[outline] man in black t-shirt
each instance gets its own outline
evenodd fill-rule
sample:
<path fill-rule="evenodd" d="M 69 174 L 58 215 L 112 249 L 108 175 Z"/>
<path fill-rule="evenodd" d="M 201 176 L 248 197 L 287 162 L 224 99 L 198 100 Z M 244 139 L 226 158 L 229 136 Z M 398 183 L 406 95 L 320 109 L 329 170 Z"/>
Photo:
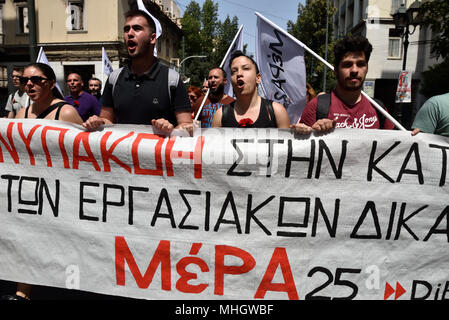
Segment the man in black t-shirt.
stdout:
<path fill-rule="evenodd" d="M 115 85 L 107 81 L 103 93 L 102 109 L 99 117 L 95 116 L 88 119 L 83 125 L 87 130 L 94 130 L 102 125 L 115 123 L 140 124 L 150 124 L 157 129 L 168 134 L 175 128 L 192 128 L 191 108 L 186 88 L 182 81 L 179 81 L 172 95 L 169 91 L 168 68 L 162 65 L 154 55 L 154 48 L 156 41 L 156 27 L 151 17 L 141 10 L 134 10 L 125 14 L 124 37 L 130 60 L 129 64 L 125 66 L 116 80 Z"/>

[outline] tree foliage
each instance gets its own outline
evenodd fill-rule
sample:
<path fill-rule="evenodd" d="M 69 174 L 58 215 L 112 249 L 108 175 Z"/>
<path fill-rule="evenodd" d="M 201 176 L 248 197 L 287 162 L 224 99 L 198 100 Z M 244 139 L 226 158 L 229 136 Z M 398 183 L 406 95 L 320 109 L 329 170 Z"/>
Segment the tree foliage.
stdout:
<path fill-rule="evenodd" d="M 421 93 L 428 98 L 437 95 L 449 92 L 449 83 L 447 80 L 449 77 L 449 2 L 446 0 L 436 0 L 423 3 L 421 7 L 422 19 L 421 25 L 430 27 L 432 30 L 431 51 L 438 59 L 442 59 L 442 62 L 431 67 L 422 74 L 423 78 Z"/>
<path fill-rule="evenodd" d="M 332 35 L 333 31 L 332 16 L 336 10 L 331 1 L 329 1 L 329 11 L 327 16 L 328 0 L 307 0 L 305 4 L 298 3 L 298 16 L 296 22 L 289 21 L 287 25 L 287 31 L 303 43 L 321 57 L 325 58 L 326 40 L 326 20 L 328 17 L 328 54 L 327 61 L 333 62 L 333 47 L 334 43 Z M 314 57 L 306 52 L 305 58 L 307 75 L 307 81 L 313 86 L 316 91 L 321 91 L 323 88 L 323 79 L 324 71 L 327 67 Z M 331 70 L 327 69 L 326 85 L 327 89 L 335 87 L 335 78 Z"/>
<path fill-rule="evenodd" d="M 184 75 L 190 79 L 190 84 L 200 86 L 203 81 L 207 76 L 209 71 L 212 67 L 220 65 L 239 27 L 238 18 L 235 16 L 231 19 L 228 15 L 224 22 L 219 21 L 218 16 L 219 5 L 212 0 L 205 0 L 202 7 L 195 1 L 191 1 L 188 5 L 181 20 L 184 37 L 184 50 L 181 51 L 180 56 L 184 58 L 191 56 L 204 55 L 208 57 L 204 59 L 193 58 L 186 60 L 183 67 Z"/>
<path fill-rule="evenodd" d="M 432 1 L 429 1 L 422 4 L 421 9 L 423 13 L 423 24 L 431 27 L 433 35 L 432 44 L 432 53 L 436 55 L 437 57 L 445 59 L 449 58 L 449 2 L 446 0 L 436 0 Z"/>
<path fill-rule="evenodd" d="M 422 73 L 423 83 L 421 90 L 421 93 L 428 98 L 437 95 L 443 94 L 449 92 L 449 59 L 445 59 L 442 63 L 437 64 L 431 67 L 426 71 Z"/>

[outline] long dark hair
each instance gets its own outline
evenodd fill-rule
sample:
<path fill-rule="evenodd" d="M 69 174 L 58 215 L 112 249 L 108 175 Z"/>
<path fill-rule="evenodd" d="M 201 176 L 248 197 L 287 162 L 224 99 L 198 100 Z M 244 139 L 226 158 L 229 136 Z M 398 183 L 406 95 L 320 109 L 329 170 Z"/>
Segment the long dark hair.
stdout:
<path fill-rule="evenodd" d="M 56 84 L 56 76 L 53 70 L 49 65 L 42 63 L 31 63 L 25 67 L 25 69 L 31 67 L 33 67 L 39 69 L 45 76 L 49 81 L 54 81 Z M 64 98 L 59 90 L 58 90 L 56 86 L 52 89 L 52 93 L 54 97 L 63 100 Z"/>

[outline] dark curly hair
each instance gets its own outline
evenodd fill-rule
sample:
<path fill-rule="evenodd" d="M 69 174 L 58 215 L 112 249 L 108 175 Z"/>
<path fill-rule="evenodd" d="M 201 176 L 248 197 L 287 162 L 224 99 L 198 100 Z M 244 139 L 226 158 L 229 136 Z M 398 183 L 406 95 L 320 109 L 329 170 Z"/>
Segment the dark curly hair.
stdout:
<path fill-rule="evenodd" d="M 368 63 L 371 53 L 373 49 L 368 39 L 362 36 L 349 36 L 351 37 L 346 37 L 340 40 L 334 47 L 334 58 L 335 56 L 334 66 L 338 66 L 340 62 L 343 58 L 348 52 L 364 52 L 366 61 Z"/>

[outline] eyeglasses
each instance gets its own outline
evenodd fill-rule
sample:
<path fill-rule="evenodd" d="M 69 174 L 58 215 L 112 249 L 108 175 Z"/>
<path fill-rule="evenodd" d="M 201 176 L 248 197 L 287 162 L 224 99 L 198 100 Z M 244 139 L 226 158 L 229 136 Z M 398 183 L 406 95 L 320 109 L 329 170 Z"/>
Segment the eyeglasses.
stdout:
<path fill-rule="evenodd" d="M 20 76 L 16 75 L 12 75 L 11 78 L 14 79 L 20 79 Z"/>
<path fill-rule="evenodd" d="M 41 81 L 47 80 L 49 79 L 39 76 L 33 76 L 31 77 L 20 77 L 20 83 L 23 84 L 27 84 L 29 80 L 30 81 L 34 84 L 39 84 L 43 82 Z"/>

